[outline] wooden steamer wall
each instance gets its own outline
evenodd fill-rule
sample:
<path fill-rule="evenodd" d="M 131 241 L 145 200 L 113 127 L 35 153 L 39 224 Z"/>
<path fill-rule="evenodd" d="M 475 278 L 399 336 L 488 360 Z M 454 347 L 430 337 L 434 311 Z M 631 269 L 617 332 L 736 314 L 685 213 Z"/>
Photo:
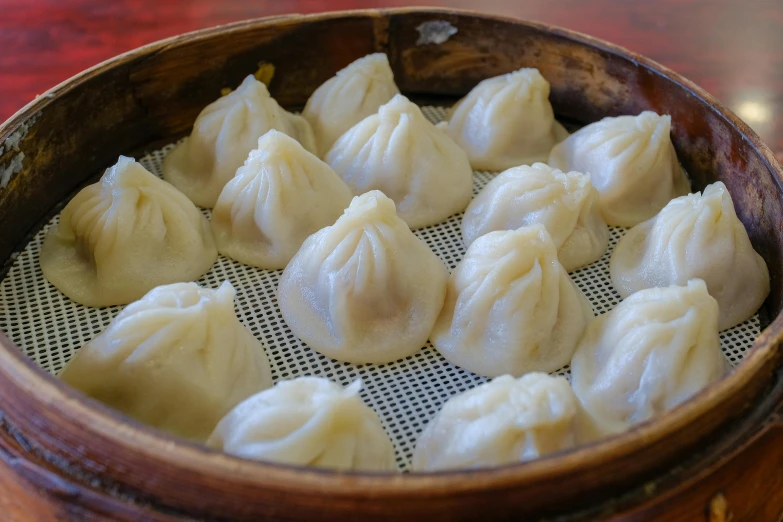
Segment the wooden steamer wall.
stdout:
<path fill-rule="evenodd" d="M 726 183 L 756 248 L 770 266 L 772 291 L 763 311 L 772 321 L 738 369 L 688 403 L 621 436 L 529 463 L 489 470 L 407 475 L 343 474 L 242 460 L 181 441 L 139 425 L 69 389 L 41 370 L 0 334 L 0 512 L 7 521 L 85 520 L 144 521 L 213 520 L 472 520 L 528 520 L 563 515 L 564 520 L 775 521 L 783 511 L 783 385 L 780 381 L 783 289 L 783 211 L 780 186 L 783 170 L 760 138 L 701 89 L 650 60 L 598 40 L 550 26 L 449 10 L 401 9 L 268 18 L 206 30 L 152 44 L 95 67 L 44 94 L 0 127 L 0 172 L 11 167 L 10 183 L 0 190 L 0 258 L 8 269 L 12 256 L 69 195 L 94 178 L 121 153 L 148 150 L 186 134 L 200 110 L 263 63 L 274 67 L 271 93 L 284 107 L 301 107 L 315 88 L 348 63 L 370 52 L 387 52 L 400 90 L 420 101 L 450 103 L 483 79 L 526 66 L 538 67 L 552 85 L 551 100 L 559 117 L 585 124 L 607 116 L 652 110 L 673 115 L 675 147 L 697 190 L 716 179 Z M 446 22 L 458 30 L 443 43 L 420 43 L 418 29 L 428 22 Z"/>

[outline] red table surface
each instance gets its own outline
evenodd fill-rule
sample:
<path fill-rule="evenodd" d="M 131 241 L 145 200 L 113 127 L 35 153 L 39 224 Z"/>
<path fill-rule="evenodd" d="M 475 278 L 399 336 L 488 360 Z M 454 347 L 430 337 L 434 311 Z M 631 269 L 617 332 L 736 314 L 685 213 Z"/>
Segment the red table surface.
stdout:
<path fill-rule="evenodd" d="M 652 58 L 700 84 L 751 125 L 778 154 L 783 154 L 783 0 L 476 0 L 415 2 L 354 0 L 38 0 L 0 0 L 0 121 L 4 120 L 40 93 L 88 67 L 128 50 L 173 35 L 243 19 L 288 13 L 306 13 L 345 9 L 424 5 L 464 8 L 544 22 L 583 32 L 623 46 Z"/>

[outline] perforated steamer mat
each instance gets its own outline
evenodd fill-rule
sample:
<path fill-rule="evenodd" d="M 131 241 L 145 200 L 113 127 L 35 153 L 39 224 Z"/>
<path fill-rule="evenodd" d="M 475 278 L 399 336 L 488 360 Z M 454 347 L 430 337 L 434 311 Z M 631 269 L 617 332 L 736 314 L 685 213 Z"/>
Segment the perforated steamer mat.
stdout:
<path fill-rule="evenodd" d="M 395 445 L 400 470 L 408 470 L 416 440 L 428 421 L 437 413 L 448 398 L 479 385 L 488 380 L 451 365 L 429 344 L 416 354 L 393 363 L 378 365 L 353 365 L 332 360 L 313 351 L 292 334 L 281 315 L 275 295 L 281 271 L 257 269 L 220 256 L 210 271 L 197 282 L 216 289 L 224 279 L 231 281 L 237 291 L 236 308 L 240 319 L 265 345 L 275 381 L 308 375 L 322 376 L 346 385 L 360 377 L 364 384 L 362 397 L 380 416 Z M 123 307 L 117 306 L 98 309 L 86 307 L 72 302 L 45 280 L 39 265 L 39 254 L 46 231 L 58 221 L 58 215 L 38 232 L 19 255 L 0 285 L 0 328 L 37 364 L 51 373 L 57 373 L 78 349 L 101 332 Z M 609 275 L 609 256 L 626 229 L 612 226 L 609 248 L 600 261 L 569 274 L 589 300 L 596 315 L 608 312 L 620 302 L 620 296 L 613 290 Z M 462 258 L 465 251 L 460 232 L 461 213 L 440 224 L 415 231 L 452 270 Z M 721 346 L 733 367 L 739 363 L 760 332 L 759 316 L 755 315 L 744 323 L 721 333 Z M 162 161 L 175 145 L 169 145 L 138 160 L 149 170 L 160 176 Z M 474 176 L 474 194 L 478 193 L 496 174 L 477 171 Z M 442 108 L 424 107 L 422 112 L 434 123 L 441 121 L 446 113 Z M 565 367 L 555 373 L 570 378 L 569 368 Z"/>

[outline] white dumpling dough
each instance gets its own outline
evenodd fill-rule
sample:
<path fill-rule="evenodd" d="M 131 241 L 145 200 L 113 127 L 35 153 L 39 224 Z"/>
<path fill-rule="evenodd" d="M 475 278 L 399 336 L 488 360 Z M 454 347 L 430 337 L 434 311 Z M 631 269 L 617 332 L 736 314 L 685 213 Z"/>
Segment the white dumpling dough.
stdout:
<path fill-rule="evenodd" d="M 309 237 L 285 269 L 278 286 L 278 299 L 283 317 L 294 333 L 317 352 L 337 360 L 354 363 L 384 363 L 407 357 L 424 346 L 443 303 L 448 275 L 445 265 L 408 227 L 395 213 L 394 203 L 380 191 L 372 191 L 355 198 L 334 225 L 323 229 Z"/>
<path fill-rule="evenodd" d="M 601 216 L 598 204 L 598 192 L 591 184 L 589 175 L 576 172 L 564 173 L 543 163 L 537 163 L 531 166 L 512 167 L 491 180 L 468 207 L 462 221 L 462 233 L 465 244 L 470 245 L 480 236 L 492 231 L 509 230 L 535 224 L 544 224 L 558 250 L 558 258 L 566 271 L 571 271 L 594 262 L 602 256 L 608 247 L 609 235 L 608 227 Z"/>
<path fill-rule="evenodd" d="M 221 420 L 206 443 L 210 446 L 248 459 L 343 470 L 380 471 L 397 471 L 394 448 L 376 413 L 358 397 L 362 382 L 358 380 L 345 388 L 324 378 L 301 377 L 279 382 L 272 388 L 252 396 L 238 405 Z"/>
<path fill-rule="evenodd" d="M 685 286 L 646 289 L 633 294 L 611 311 L 598 317 L 590 323 L 571 362 L 572 384 L 576 394 L 596 425 L 607 434 L 618 433 L 680 404 L 711 383 L 721 378 L 728 371 L 728 364 L 721 351 L 718 330 L 718 303 L 709 295 L 703 280 L 692 280 Z"/>
<path fill-rule="evenodd" d="M 746 230 L 736 214 L 730 194 L 723 183 L 719 182 L 706 187 L 703 193 L 695 193 L 672 200 L 657 216 L 634 227 L 620 240 L 611 257 L 610 272 L 613 284 L 623 298 L 645 288 L 684 284 L 691 279 L 698 278 L 704 280 L 711 295 L 717 300 L 720 309 L 718 325 L 721 330 L 734 326 L 751 317 L 763 303 L 770 291 L 769 273 L 765 261 L 754 251 Z"/>
<path fill-rule="evenodd" d="M 316 89 L 308 100 L 302 113 L 312 126 L 318 147 L 318 154 L 324 157 L 336 140 L 349 129 L 365 118 L 376 113 L 381 106 L 393 98 L 400 91 L 395 83 L 387 55 L 383 53 L 374 53 L 354 61 Z"/>
<path fill-rule="evenodd" d="M 491 377 L 507 374 L 517 376 L 534 371 L 552 372 L 568 364 L 588 321 L 594 317 L 589 303 L 559 263 L 555 246 L 543 225 L 539 224 L 514 230 L 491 232 L 473 242 L 449 279 L 445 303 L 430 338 L 437 350 L 453 364 L 479 375 Z"/>
<path fill-rule="evenodd" d="M 100 181 L 82 189 L 63 210 L 58 223 L 47 232 L 40 255 L 40 264 L 44 275 L 55 287 L 77 303 L 94 307 L 125 304 L 140 298 L 151 289 L 159 285 L 198 279 L 210 269 L 217 257 L 214 239 L 207 220 L 188 198 L 169 184 L 156 177 L 131 158 L 120 156 L 117 164 L 106 170 Z"/>
<path fill-rule="evenodd" d="M 637 116 L 608 117 L 581 129 L 553 148 L 549 157 L 549 165 L 564 171 L 574 170 L 590 174 L 592 183 L 600 193 L 600 204 L 603 217 L 609 225 L 631 227 L 654 216 L 673 198 L 687 194 L 690 186 L 683 170 L 680 166 L 670 137 L 671 117 L 667 115 L 662 116 L 650 111 L 645 111 Z"/>
<path fill-rule="evenodd" d="M 79 350 L 59 375 L 63 381 L 90 396 L 148 425 L 201 442 L 205 441 L 220 419 L 242 400 L 272 385 L 270 366 L 262 345 L 238 320 L 234 311 L 235 289 L 226 281 L 216 290 L 203 288 L 194 283 L 180 283 L 158 287 L 120 312 L 102 333 Z"/>
<path fill-rule="evenodd" d="M 465 209 L 472 197 L 473 175 L 467 156 L 454 141 L 428 121 L 417 106 L 401 95 L 396 95 L 391 101 L 381 107 L 377 113 L 362 120 L 339 138 L 327 155 L 326 160 L 353 190 L 355 194 L 362 194 L 370 190 L 380 190 L 395 202 L 398 214 L 412 229 L 436 224 Z"/>
<path fill-rule="evenodd" d="M 554 113 L 549 99 L 550 85 L 536 68 L 524 68 L 517 71 L 482 81 L 452 108 L 446 128 L 448 133 L 467 153 L 472 167 L 477 170 L 501 171 L 519 165 L 546 161 L 553 146 L 568 136 L 568 132 L 554 118 Z"/>
<path fill-rule="evenodd" d="M 316 148 L 312 127 L 302 116 L 292 114 L 282 109 L 269 93 L 265 85 L 250 74 L 236 90 L 220 98 L 203 109 L 195 121 L 191 134 L 166 157 L 163 164 L 164 179 L 186 194 L 196 204 L 207 209 L 214 206 L 222 189 L 243 164 L 250 151 L 256 147 L 259 138 L 271 129 L 278 130 L 298 140 L 308 151 L 315 152 Z"/>
<path fill-rule="evenodd" d="M 548 454 L 568 449 L 583 441 L 580 405 L 566 379 L 541 373 L 529 373 L 518 379 L 505 375 L 450 398 L 435 417 L 429 422 L 416 444 L 412 465 L 413 471 L 433 471 L 450 469 L 495 467 L 533 459 Z"/>
<path fill-rule="evenodd" d="M 240 262 L 265 269 L 283 269 L 308 236 L 322 228 L 332 224 L 341 215 L 352 199 L 352 191 L 328 165 L 306 150 L 294 139 L 276 130 L 271 130 L 258 140 L 258 147 L 251 152 L 245 163 L 223 189 L 212 214 L 212 227 L 219 252 Z"/>

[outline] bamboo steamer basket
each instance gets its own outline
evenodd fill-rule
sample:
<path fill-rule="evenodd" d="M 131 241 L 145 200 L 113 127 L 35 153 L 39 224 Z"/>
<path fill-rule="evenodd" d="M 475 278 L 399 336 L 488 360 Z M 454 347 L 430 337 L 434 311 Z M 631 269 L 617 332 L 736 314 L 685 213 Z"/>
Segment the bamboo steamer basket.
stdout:
<path fill-rule="evenodd" d="M 537 67 L 552 85 L 551 99 L 558 118 L 584 124 L 609 116 L 651 110 L 672 115 L 674 146 L 697 191 L 718 179 L 726 184 L 755 247 L 769 265 L 772 291 L 762 311 L 767 326 L 736 370 L 683 405 L 622 435 L 535 461 L 493 469 L 422 474 L 342 473 L 242 460 L 164 434 L 133 421 L 72 390 L 39 368 L 2 334 L 0 340 L 0 507 L 8 521 L 78 520 L 151 521 L 208 520 L 429 520 L 597 520 L 777 520 L 783 507 L 783 427 L 779 419 L 783 390 L 781 379 L 783 219 L 782 167 L 754 132 L 701 88 L 650 60 L 608 43 L 552 26 L 461 11 L 429 9 L 394 9 L 283 16 L 242 22 L 172 38 L 137 49 L 96 66 L 48 91 L 0 126 L 0 172 L 11 173 L 8 185 L 0 189 L 0 257 L 6 274 L 18 250 L 80 188 L 93 180 L 120 155 L 149 150 L 185 135 L 201 109 L 264 62 L 275 67 L 271 93 L 285 108 L 301 108 L 314 89 L 351 61 L 372 52 L 387 52 L 400 90 L 420 103 L 449 104 L 486 78 L 524 67 Z M 422 23 L 445 21 L 458 31 L 439 44 L 420 40 Z"/>

